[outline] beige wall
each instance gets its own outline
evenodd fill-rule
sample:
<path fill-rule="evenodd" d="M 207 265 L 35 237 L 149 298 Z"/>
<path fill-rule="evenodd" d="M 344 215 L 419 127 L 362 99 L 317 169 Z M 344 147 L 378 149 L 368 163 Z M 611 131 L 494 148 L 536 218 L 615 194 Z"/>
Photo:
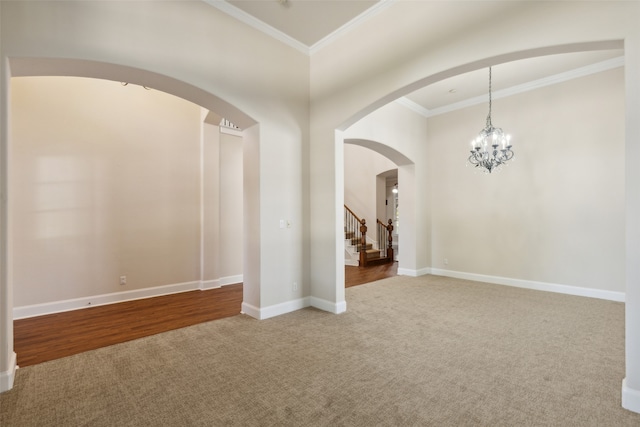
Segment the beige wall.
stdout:
<path fill-rule="evenodd" d="M 220 239 L 218 245 L 220 264 L 220 278 L 227 278 L 239 275 L 243 270 L 243 260 L 242 256 L 243 238 L 242 222 L 243 212 L 243 187 L 242 172 L 243 168 L 242 145 L 242 137 L 221 133 L 220 138 L 220 157 L 221 161 L 219 165 L 220 197 L 220 204 L 219 208 L 220 216 Z"/>
<path fill-rule="evenodd" d="M 488 106 L 482 105 L 431 118 L 428 122 L 432 192 L 433 268 L 620 292 L 625 292 L 624 161 L 624 70 L 620 68 L 495 101 L 493 102 L 493 123 L 512 135 L 516 157 L 504 170 L 486 176 L 465 164 L 471 140 L 483 126 Z"/>
<path fill-rule="evenodd" d="M 220 173 L 218 165 L 220 164 L 220 134 L 218 126 L 204 123 L 203 128 L 202 154 L 203 158 L 202 169 L 203 214 L 202 219 L 202 229 L 203 237 L 202 256 L 203 262 L 202 269 L 203 281 L 217 281 L 220 277 L 220 266 L 218 242 L 220 241 Z"/>
<path fill-rule="evenodd" d="M 243 265 L 243 142 L 240 136 L 222 132 L 220 127 L 205 123 L 203 127 L 203 164 L 202 175 L 203 207 L 202 275 L 206 287 L 236 283 L 242 280 Z"/>
<path fill-rule="evenodd" d="M 22 77 L 12 79 L 12 194 L 15 306 L 22 306 L 202 280 L 201 267 L 208 273 L 205 280 L 242 275 L 241 221 L 231 221 L 229 217 L 242 217 L 241 138 L 226 135 L 217 139 L 218 128 L 211 125 L 215 148 L 204 168 L 203 182 L 217 175 L 225 189 L 216 201 L 218 190 L 207 187 L 204 212 L 201 203 L 201 110 L 199 106 L 155 90 L 103 80 L 57 77 Z M 201 255 L 201 210 L 204 218 L 227 219 L 223 232 L 204 235 L 203 246 L 221 255 L 216 260 Z M 225 232 L 241 235 L 238 242 L 225 240 Z M 127 285 L 121 286 L 118 280 L 121 275 L 127 275 Z M 221 157 L 225 167 L 219 167 Z"/>

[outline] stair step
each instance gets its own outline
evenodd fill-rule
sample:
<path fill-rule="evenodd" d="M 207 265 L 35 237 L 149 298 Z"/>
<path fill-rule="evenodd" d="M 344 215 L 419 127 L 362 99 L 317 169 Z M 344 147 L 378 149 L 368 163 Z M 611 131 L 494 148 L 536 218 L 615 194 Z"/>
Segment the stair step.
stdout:
<path fill-rule="evenodd" d="M 368 249 L 367 251 L 366 249 L 366 254 L 367 260 L 373 259 L 380 258 L 380 251 L 376 249 Z"/>
<path fill-rule="evenodd" d="M 356 246 L 356 251 L 359 252 L 361 251 L 361 247 L 363 247 L 358 243 L 356 242 L 352 244 L 355 246 Z M 372 249 L 372 244 L 368 243 L 370 244 L 366 244 L 366 249 L 367 251 Z"/>

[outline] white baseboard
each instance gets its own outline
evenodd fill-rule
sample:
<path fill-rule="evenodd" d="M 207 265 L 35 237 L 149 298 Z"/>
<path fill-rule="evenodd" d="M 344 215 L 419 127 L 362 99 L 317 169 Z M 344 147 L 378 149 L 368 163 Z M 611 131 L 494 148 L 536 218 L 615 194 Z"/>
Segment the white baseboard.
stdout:
<path fill-rule="evenodd" d="M 326 300 L 314 297 L 306 297 L 262 308 L 259 308 L 245 302 L 242 303 L 242 313 L 250 316 L 258 320 L 262 320 L 288 313 L 310 306 L 335 314 L 339 314 L 346 311 L 346 301 L 333 303 Z"/>
<path fill-rule="evenodd" d="M 220 286 L 224 286 L 234 284 L 242 283 L 243 281 L 243 275 L 236 275 L 232 276 L 229 276 L 223 277 L 219 279 Z"/>
<path fill-rule="evenodd" d="M 200 281 L 195 281 L 176 284 L 125 291 L 66 300 L 52 302 L 18 307 L 13 308 L 14 319 L 19 319 L 62 312 L 85 308 L 153 297 L 200 289 Z"/>
<path fill-rule="evenodd" d="M 626 377 L 622 382 L 622 407 L 633 412 L 640 413 L 640 390 L 634 389 L 629 388 L 626 384 Z"/>
<path fill-rule="evenodd" d="M 241 307 L 241 313 L 247 315 L 256 319 L 260 320 L 260 309 L 252 305 L 245 302 L 242 302 Z"/>
<path fill-rule="evenodd" d="M 204 290 L 217 289 L 223 286 L 232 284 L 243 283 L 243 275 L 235 275 L 213 280 L 205 280 L 201 281 L 199 289 Z"/>
<path fill-rule="evenodd" d="M 92 307 L 135 300 L 160 296 L 196 290 L 205 290 L 219 288 L 222 286 L 243 282 L 243 275 L 225 277 L 215 280 L 198 281 L 167 285 L 113 293 L 52 302 L 18 307 L 13 307 L 13 319 L 20 319 L 87 308 Z"/>
<path fill-rule="evenodd" d="M 15 376 L 16 371 L 18 367 L 17 364 L 17 357 L 15 351 L 11 355 L 11 361 L 10 359 L 8 370 L 0 372 L 0 393 L 10 390 L 13 387 Z"/>
<path fill-rule="evenodd" d="M 199 289 L 202 290 L 208 290 L 221 288 L 220 279 L 215 279 L 217 280 L 204 280 L 200 282 Z"/>
<path fill-rule="evenodd" d="M 424 268 L 416 270 L 409 269 L 403 268 L 398 268 L 397 273 L 399 275 L 409 276 L 412 277 L 416 277 L 424 275 L 431 274 L 431 268 L 427 267 L 428 268 Z"/>
<path fill-rule="evenodd" d="M 264 320 L 273 317 L 292 312 L 310 306 L 309 298 L 305 297 L 262 308 L 259 308 L 244 302 L 242 304 L 242 312 L 250 316 L 259 320 Z"/>
<path fill-rule="evenodd" d="M 359 266 L 359 262 L 355 260 L 349 259 L 345 259 L 345 265 L 348 266 Z"/>
<path fill-rule="evenodd" d="M 320 298 L 314 297 L 309 297 L 310 301 L 310 306 L 335 314 L 339 314 L 346 311 L 346 301 L 343 301 L 335 303 Z"/>
<path fill-rule="evenodd" d="M 571 295 L 588 297 L 621 302 L 625 302 L 625 292 L 619 292 L 565 285 L 501 277 L 438 269 L 432 269 L 430 274 L 476 281 L 504 285 L 528 289 L 552 292 Z"/>

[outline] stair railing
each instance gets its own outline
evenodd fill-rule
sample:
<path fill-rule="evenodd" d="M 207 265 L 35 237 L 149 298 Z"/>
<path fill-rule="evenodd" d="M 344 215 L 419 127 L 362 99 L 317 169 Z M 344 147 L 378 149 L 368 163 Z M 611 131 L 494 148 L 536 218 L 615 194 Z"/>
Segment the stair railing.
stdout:
<path fill-rule="evenodd" d="M 345 239 L 350 239 L 352 244 L 360 249 L 359 245 L 361 240 L 360 229 L 361 219 L 350 209 L 344 204 L 344 223 Z"/>
<path fill-rule="evenodd" d="M 344 204 L 344 222 L 345 238 L 351 240 L 351 244 L 356 247 L 359 254 L 359 266 L 365 266 L 367 258 L 366 259 L 367 242 L 366 233 L 367 231 L 366 220 L 360 218 L 348 207 Z"/>
<path fill-rule="evenodd" d="M 394 228 L 392 224 L 392 220 L 388 219 L 388 224 L 384 224 L 381 220 L 377 220 L 377 227 L 378 247 L 380 250 L 382 256 L 386 256 L 392 263 L 394 259 L 393 243 L 393 239 L 392 232 Z"/>

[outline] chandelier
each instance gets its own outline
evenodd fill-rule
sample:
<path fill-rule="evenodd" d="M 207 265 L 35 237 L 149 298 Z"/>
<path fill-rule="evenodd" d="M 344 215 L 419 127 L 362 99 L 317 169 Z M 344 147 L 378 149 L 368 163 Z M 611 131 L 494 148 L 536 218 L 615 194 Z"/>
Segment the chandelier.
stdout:
<path fill-rule="evenodd" d="M 491 98 L 491 66 L 489 69 L 489 112 L 486 121 L 486 126 L 471 143 L 471 154 L 468 159 L 469 163 L 477 168 L 483 169 L 483 172 L 490 173 L 513 158 L 514 154 L 510 140 L 510 135 L 505 135 L 501 128 L 496 128 L 492 125 L 491 118 L 492 99 Z"/>

